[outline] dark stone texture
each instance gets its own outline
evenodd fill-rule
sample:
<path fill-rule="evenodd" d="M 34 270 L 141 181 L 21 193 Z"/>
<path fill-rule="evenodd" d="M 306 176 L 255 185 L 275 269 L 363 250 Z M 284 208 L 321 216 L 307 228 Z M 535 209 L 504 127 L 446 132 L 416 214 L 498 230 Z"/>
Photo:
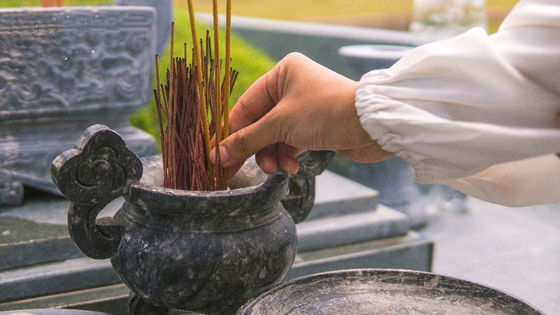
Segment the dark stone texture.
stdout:
<path fill-rule="evenodd" d="M 256 298 L 241 308 L 237 314 L 342 314 L 425 314 L 545 314 L 530 305 L 504 292 L 471 282 L 424 272 L 399 270 L 362 269 L 340 271 L 311 275 L 281 284 Z"/>
<path fill-rule="evenodd" d="M 143 169 L 141 161 L 134 153 L 127 149 L 125 143 L 119 134 L 102 125 L 95 125 L 88 128 L 78 140 L 74 148 L 61 153 L 52 163 L 51 173 L 53 181 L 57 186 L 63 195 L 75 204 L 88 206 L 99 205 L 104 206 L 114 199 L 126 193 L 130 185 L 140 180 Z"/>
<path fill-rule="evenodd" d="M 73 241 L 81 251 L 92 258 L 103 259 L 112 257 L 116 254 L 121 242 L 122 232 L 122 227 L 110 218 L 96 219 L 98 214 L 108 203 L 124 194 L 131 184 L 140 180 L 143 168 L 140 160 L 134 153 L 127 149 L 123 140 L 117 133 L 102 125 L 94 125 L 87 129 L 77 142 L 75 148 L 65 151 L 54 160 L 52 166 L 52 173 L 53 181 L 64 195 L 72 202 L 68 214 L 68 228 Z"/>
<path fill-rule="evenodd" d="M 290 191 L 287 197 L 282 200 L 283 205 L 293 218 L 296 224 L 305 220 L 311 211 L 313 207 L 315 199 L 315 176 L 322 174 L 336 153 L 332 151 L 307 151 L 298 157 L 300 168 L 297 174 L 290 176 Z"/>
<path fill-rule="evenodd" d="M 111 263 L 122 280 L 134 293 L 130 303 L 130 310 L 133 314 L 160 312 L 166 308 L 175 308 L 205 312 L 229 312 L 236 309 L 248 299 L 281 281 L 291 266 L 296 252 L 296 232 L 293 219 L 280 203 L 287 195 L 290 176 L 281 172 L 264 178 L 250 161 L 241 171 L 237 183 L 244 185 L 227 191 L 206 192 L 173 190 L 161 187 L 161 169 L 156 167 L 162 160 L 157 158 L 144 159 L 145 165 L 127 148 L 118 134 L 102 125 L 94 125 L 86 130 L 74 148 L 64 152 L 53 161 L 52 172 L 53 180 L 63 194 L 72 201 L 68 216 L 69 231 L 74 243 L 88 256 L 98 259 L 111 258 Z M 315 193 L 314 177 L 324 171 L 334 153 L 325 151 L 304 154 L 301 158 L 301 171 L 292 182 L 288 209 L 299 215 L 308 213 L 312 209 Z M 97 218 L 98 213 L 112 200 L 122 195 L 126 201 L 114 218 Z M 144 168 L 150 172 L 138 184 Z"/>
<path fill-rule="evenodd" d="M 117 216 L 119 221 L 127 222 L 118 255 L 110 260 L 126 285 L 143 298 L 155 305 L 206 312 L 212 312 L 236 309 L 248 298 L 266 289 L 283 278 L 292 264 L 296 248 L 295 227 L 291 218 L 278 202 L 287 192 L 287 175 L 278 174 L 271 177 L 262 185 L 228 191 L 212 192 L 179 191 L 141 184 L 131 185 L 129 194 L 124 197 L 127 201 Z M 268 240 L 263 243 L 256 240 Z"/>

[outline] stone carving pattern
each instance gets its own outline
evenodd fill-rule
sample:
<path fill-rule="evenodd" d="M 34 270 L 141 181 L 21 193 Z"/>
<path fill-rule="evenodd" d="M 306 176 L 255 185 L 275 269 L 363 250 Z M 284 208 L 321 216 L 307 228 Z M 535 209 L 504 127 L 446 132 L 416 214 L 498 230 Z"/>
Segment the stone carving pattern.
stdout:
<path fill-rule="evenodd" d="M 71 201 L 78 204 L 89 205 L 105 204 L 124 194 L 131 184 L 140 180 L 142 173 L 142 164 L 139 158 L 127 148 L 125 142 L 117 133 L 102 125 L 95 125 L 88 128 L 78 141 L 75 148 L 64 152 L 55 159 L 52 165 L 52 173 L 53 180 L 62 193 Z"/>
<path fill-rule="evenodd" d="M 27 114 L 35 112 L 76 110 L 81 109 L 107 107 L 145 106 L 148 101 L 147 96 L 150 88 L 154 51 L 154 12 L 149 9 L 108 10 L 101 9 L 65 10 L 36 10 L 0 12 L 0 117 L 15 114 Z"/>
<path fill-rule="evenodd" d="M 103 218 L 97 219 L 97 215 L 109 202 L 126 193 L 130 185 L 141 180 L 143 168 L 141 161 L 134 153 L 127 149 L 125 142 L 117 133 L 102 125 L 95 125 L 90 127 L 85 131 L 76 144 L 75 148 L 64 152 L 53 161 L 51 173 L 54 182 L 65 196 L 72 202 L 68 214 L 68 224 L 70 236 L 78 248 L 89 257 L 97 259 L 109 258 L 116 254 L 122 237 L 122 227 L 111 218 Z"/>

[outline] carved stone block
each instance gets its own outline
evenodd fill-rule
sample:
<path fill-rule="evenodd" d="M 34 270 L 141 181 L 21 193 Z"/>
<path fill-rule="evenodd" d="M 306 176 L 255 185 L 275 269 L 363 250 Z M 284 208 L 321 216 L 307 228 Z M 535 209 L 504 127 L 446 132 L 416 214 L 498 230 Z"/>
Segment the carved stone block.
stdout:
<path fill-rule="evenodd" d="M 113 7 L 87 7 L 16 9 L 0 10 L 0 169 L 9 172 L 15 181 L 46 191 L 59 194 L 50 177 L 50 166 L 55 157 L 74 144 L 82 131 L 90 125 L 101 123 L 109 126 L 121 134 L 132 150 L 141 156 L 153 155 L 156 151 L 153 137 L 129 126 L 129 116 L 148 104 L 152 80 L 156 40 L 156 12 L 152 7 Z M 0 206 L 5 198 L 1 195 Z"/>

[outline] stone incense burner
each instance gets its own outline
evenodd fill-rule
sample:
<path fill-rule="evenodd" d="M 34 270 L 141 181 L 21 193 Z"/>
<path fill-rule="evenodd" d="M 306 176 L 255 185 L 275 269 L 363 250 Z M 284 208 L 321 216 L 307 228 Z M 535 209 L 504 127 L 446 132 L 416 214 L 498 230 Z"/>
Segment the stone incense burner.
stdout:
<path fill-rule="evenodd" d="M 147 309 L 159 309 L 163 314 L 168 307 L 206 313 L 227 313 L 235 311 L 246 301 L 281 281 L 292 265 L 296 252 L 296 233 L 294 221 L 302 221 L 310 211 L 314 200 L 314 177 L 323 171 L 332 157 L 333 152 L 312 152 L 301 160 L 301 171 L 293 177 L 280 172 L 268 177 L 249 161 L 231 183 L 234 189 L 229 191 L 207 192 L 182 191 L 164 188 L 159 185 L 161 174 L 161 159 L 157 157 L 141 160 L 127 148 L 119 134 L 104 126 L 96 125 L 87 129 L 74 148 L 63 153 L 52 164 L 53 180 L 65 196 L 72 201 L 68 216 L 69 231 L 74 242 L 87 256 L 97 259 L 110 259 L 115 270 L 126 285 L 135 293 L 142 303 L 132 302 L 131 313 L 148 313 Z M 126 200 L 114 218 L 95 219 L 99 212 L 110 202 L 121 195 Z"/>

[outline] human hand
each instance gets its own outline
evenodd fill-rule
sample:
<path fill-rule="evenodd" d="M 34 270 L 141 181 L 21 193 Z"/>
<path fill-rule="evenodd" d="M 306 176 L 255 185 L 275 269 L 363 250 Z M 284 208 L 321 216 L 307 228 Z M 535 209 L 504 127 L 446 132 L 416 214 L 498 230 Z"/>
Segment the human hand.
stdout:
<path fill-rule="evenodd" d="M 273 69 L 258 80 L 240 97 L 229 116 L 231 135 L 219 143 L 221 165 L 230 169 L 230 175 L 234 175 L 248 157 L 254 154 L 258 165 L 267 173 L 273 173 L 278 168 L 289 173 L 296 173 L 300 167 L 295 157 L 302 152 L 308 150 L 331 150 L 336 151 L 358 162 L 379 162 L 392 156 L 371 139 L 361 125 L 355 106 L 355 97 L 357 82 L 348 79 L 318 64 L 298 53 L 292 53 L 279 62 Z M 212 151 L 210 155 L 213 164 L 215 155 Z"/>

